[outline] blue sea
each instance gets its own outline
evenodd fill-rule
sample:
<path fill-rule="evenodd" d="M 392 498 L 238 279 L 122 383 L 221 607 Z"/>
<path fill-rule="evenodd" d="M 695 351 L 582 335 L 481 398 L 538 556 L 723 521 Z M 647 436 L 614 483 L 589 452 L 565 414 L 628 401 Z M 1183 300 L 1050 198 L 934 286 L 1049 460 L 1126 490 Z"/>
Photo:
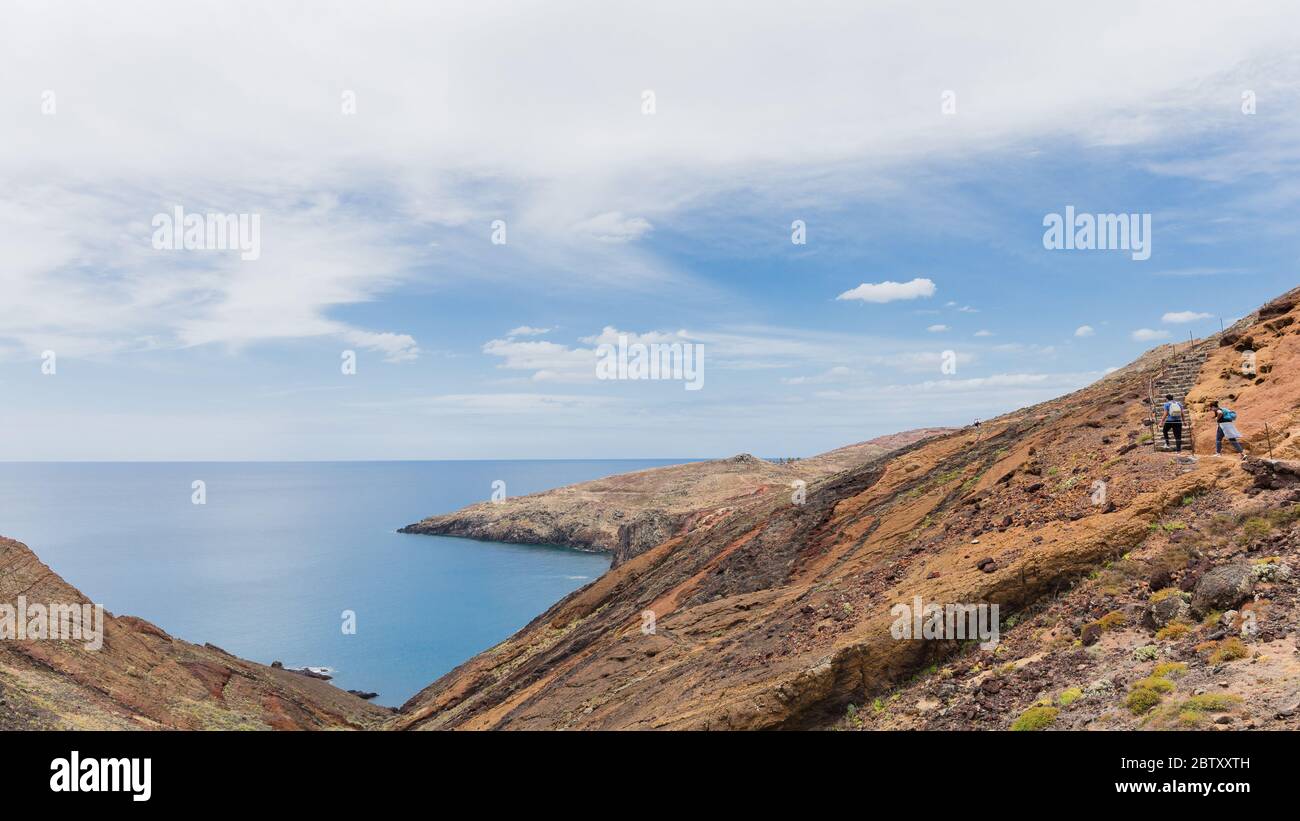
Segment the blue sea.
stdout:
<path fill-rule="evenodd" d="M 259 463 L 0 463 L 0 534 L 25 542 L 54 571 L 112 613 L 137 615 L 190 642 L 208 642 L 256 662 L 331 668 L 338 687 L 379 692 L 376 703 L 396 706 L 463 661 L 509 636 L 566 594 L 598 578 L 609 566 L 609 557 L 559 547 L 510 545 L 394 532 L 406 524 L 489 498 L 498 479 L 511 497 L 671 462 L 660 460 Z M 356 634 L 344 635 L 342 612 L 356 613 Z M 206 504 L 192 503 L 194 481 L 205 483 Z"/>

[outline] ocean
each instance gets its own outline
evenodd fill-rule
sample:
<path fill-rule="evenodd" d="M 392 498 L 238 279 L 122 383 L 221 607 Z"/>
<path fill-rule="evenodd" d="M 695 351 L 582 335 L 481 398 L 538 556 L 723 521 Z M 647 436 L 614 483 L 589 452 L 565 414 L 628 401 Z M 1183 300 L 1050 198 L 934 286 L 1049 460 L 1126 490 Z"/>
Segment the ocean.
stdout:
<path fill-rule="evenodd" d="M 664 460 L 541 460 L 255 463 L 0 463 L 0 534 L 24 542 L 54 571 L 112 613 L 143 617 L 177 637 L 196 643 L 209 642 L 239 656 L 264 663 L 330 668 L 339 687 L 377 692 L 375 703 L 396 706 L 452 668 L 510 635 L 565 595 L 595 579 L 609 567 L 608 556 L 552 546 L 526 546 L 396 533 L 401 526 L 489 498 L 498 479 L 510 497 L 673 462 Z M 354 611 L 356 634 L 344 634 L 344 611 Z M 195 481 L 202 482 L 205 504 L 194 504 Z"/>

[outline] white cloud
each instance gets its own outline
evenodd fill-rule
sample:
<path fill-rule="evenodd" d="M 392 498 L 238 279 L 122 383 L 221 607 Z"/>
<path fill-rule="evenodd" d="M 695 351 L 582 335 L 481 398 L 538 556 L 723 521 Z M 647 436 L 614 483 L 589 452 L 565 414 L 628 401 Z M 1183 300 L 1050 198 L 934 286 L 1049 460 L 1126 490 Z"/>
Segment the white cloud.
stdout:
<path fill-rule="evenodd" d="M 974 337 L 990 337 L 994 335 L 990 330 L 982 329 L 974 333 Z"/>
<path fill-rule="evenodd" d="M 1186 311 L 1178 312 L 1166 312 L 1162 317 L 1162 322 L 1174 324 L 1187 323 L 1212 318 L 1211 314 L 1202 312 Z"/>
<path fill-rule="evenodd" d="M 1169 338 L 1169 331 L 1165 330 L 1158 330 L 1143 328 L 1132 332 L 1132 339 L 1136 341 L 1144 341 L 1142 342 L 1154 341 Z"/>
<path fill-rule="evenodd" d="M 927 327 L 927 331 L 933 333 L 938 333 L 945 332 L 949 330 L 949 326 L 942 324 L 935 324 Z"/>
<path fill-rule="evenodd" d="M 581 383 L 595 381 L 596 357 L 594 348 L 575 348 L 551 341 L 539 340 L 493 339 L 482 346 L 483 353 L 503 360 L 497 367 L 506 370 L 531 372 L 529 378 L 537 382 Z"/>
<path fill-rule="evenodd" d="M 1090 337 L 1095 335 L 1095 331 L 1093 327 L 1085 324 L 1080 326 L 1075 330 L 1074 335 L 1076 337 Z"/>
<path fill-rule="evenodd" d="M 365 220 L 333 196 L 289 188 L 276 192 L 221 187 L 206 194 L 221 206 L 190 200 L 186 211 L 216 210 L 252 213 L 260 217 L 261 255 L 256 261 L 242 261 L 237 251 L 156 251 L 151 244 L 153 214 L 170 211 L 173 202 L 131 187 L 92 195 L 19 180 L 0 191 L 0 233 L 14 237 L 13 252 L 0 272 L 0 337 L 29 352 L 47 347 L 72 357 L 104 357 L 127 351 L 220 344 L 233 348 L 286 339 L 336 337 L 354 345 L 382 351 L 391 362 L 414 358 L 419 350 L 410 334 L 365 328 L 330 317 L 336 306 L 369 301 L 412 276 L 420 251 L 393 245 L 388 231 Z"/>
<path fill-rule="evenodd" d="M 553 329 L 534 327 L 525 325 L 514 328 L 507 332 L 507 337 L 532 336 L 537 336 L 549 333 Z"/>
<path fill-rule="evenodd" d="M 959 312 L 968 313 L 977 313 L 980 311 L 968 305 L 967 306 L 963 306 L 957 309 Z"/>
<path fill-rule="evenodd" d="M 932 297 L 937 290 L 933 281 L 927 278 L 916 278 L 904 283 L 889 281 L 874 284 L 864 283 L 839 295 L 837 300 L 859 300 L 870 303 L 887 303 L 893 301 Z"/>

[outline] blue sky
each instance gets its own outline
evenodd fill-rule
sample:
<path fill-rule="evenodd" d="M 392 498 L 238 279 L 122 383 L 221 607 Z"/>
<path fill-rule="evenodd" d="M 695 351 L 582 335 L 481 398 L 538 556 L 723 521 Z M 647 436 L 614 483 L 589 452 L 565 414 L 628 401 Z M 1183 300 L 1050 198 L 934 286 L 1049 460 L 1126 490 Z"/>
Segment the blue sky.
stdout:
<path fill-rule="evenodd" d="M 324 13 L 307 20 L 248 4 L 189 9 L 13 6 L 0 35 L 1 176 L 0 222 L 9 261 L 0 272 L 1 459 L 302 459 L 803 456 L 908 427 L 967 423 L 1075 389 L 1160 342 L 1210 332 L 1296 284 L 1297 61 L 1287 40 L 1299 20 L 1283 5 L 1259 4 L 1249 24 L 1210 4 L 1116 4 L 1072 12 L 885 3 L 866 10 L 816 4 L 794 16 L 781 4 L 625 6 L 513 3 Z M 596 346 L 623 333 L 633 340 L 703 344 L 705 387 L 687 392 L 681 382 L 596 380 Z M 260 216 L 260 257 L 250 262 L 231 250 L 158 250 L 151 243 L 153 216 L 183 209 Z M 1045 250 L 1043 218 L 1072 204 L 1079 212 L 1150 214 L 1151 258 L 1116 250 Z M 836 298 L 862 285 L 918 282 L 919 297 L 878 302 Z M 791 243 L 792 221 L 806 223 L 807 244 Z M 341 373 L 342 352 L 356 352 L 357 373 Z M 506 244 L 491 242 L 494 219 L 506 222 Z M 56 353 L 57 373 L 42 374 L 43 352 Z M 956 355 L 956 373 L 941 371 L 943 351 Z"/>

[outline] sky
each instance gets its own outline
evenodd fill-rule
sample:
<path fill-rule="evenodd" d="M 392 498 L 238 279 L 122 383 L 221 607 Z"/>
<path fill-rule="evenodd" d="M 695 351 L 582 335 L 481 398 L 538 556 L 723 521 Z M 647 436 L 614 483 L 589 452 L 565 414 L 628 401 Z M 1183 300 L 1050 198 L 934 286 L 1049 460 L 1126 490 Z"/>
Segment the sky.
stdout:
<path fill-rule="evenodd" d="M 1157 344 L 1211 333 L 1297 283 L 1300 140 L 1300 9 L 1286 3 L 1100 2 L 1086 4 L 597 2 L 51 4 L 17 1 L 0 10 L 0 238 L 0 460 L 279 460 L 805 456 L 894 431 L 986 418 L 1085 386 Z M 597 365 L 620 340 L 703 352 L 698 390 L 679 379 L 602 379 Z M 1146 249 L 1047 247 L 1047 221 L 1071 213 L 1133 215 Z M 258 232 L 219 247 L 167 247 L 158 227 L 180 213 L 242 215 Z"/>

